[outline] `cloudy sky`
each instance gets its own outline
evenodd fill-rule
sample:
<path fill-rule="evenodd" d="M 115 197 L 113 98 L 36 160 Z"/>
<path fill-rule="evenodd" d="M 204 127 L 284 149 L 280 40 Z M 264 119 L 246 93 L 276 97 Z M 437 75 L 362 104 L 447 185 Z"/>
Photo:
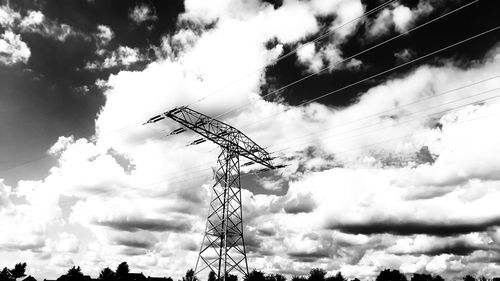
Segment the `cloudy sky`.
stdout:
<path fill-rule="evenodd" d="M 497 0 L 312 0 L 308 1 L 210 0 L 163 1 L 149 0 L 3 0 L 0 7 L 0 264 L 9 267 L 20 261 L 28 262 L 28 273 L 38 278 L 56 278 L 73 265 L 80 265 L 85 273 L 95 276 L 104 267 L 127 261 L 133 271 L 178 278 L 194 265 L 203 232 L 218 148 L 208 142 L 195 146 L 184 146 L 198 137 L 191 132 L 167 137 L 168 132 L 179 127 L 171 120 L 143 126 L 145 119 L 182 104 L 231 124 L 278 157 L 276 162 L 290 165 L 278 171 L 256 174 L 261 167 L 249 166 L 242 171 L 245 229 L 249 267 L 285 275 L 304 274 L 312 267 L 322 267 L 332 275 L 340 270 L 347 277 L 372 278 L 383 268 L 394 268 L 406 273 L 422 272 L 439 274 L 450 279 L 469 274 L 500 275 L 500 137 L 500 35 Z"/>

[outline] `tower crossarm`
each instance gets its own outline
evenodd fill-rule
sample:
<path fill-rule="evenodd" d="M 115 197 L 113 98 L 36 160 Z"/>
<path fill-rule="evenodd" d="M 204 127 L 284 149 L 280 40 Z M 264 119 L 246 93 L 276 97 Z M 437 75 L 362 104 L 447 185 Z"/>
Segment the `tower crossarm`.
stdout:
<path fill-rule="evenodd" d="M 230 148 L 231 151 L 254 162 L 262 165 L 270 169 L 274 169 L 275 167 L 272 162 L 272 158 L 268 152 L 253 141 L 240 131 L 230 125 L 201 113 L 184 106 L 175 108 L 171 110 L 150 118 L 146 123 L 154 123 L 166 118 L 170 118 L 178 123 L 220 146 L 223 148 Z"/>

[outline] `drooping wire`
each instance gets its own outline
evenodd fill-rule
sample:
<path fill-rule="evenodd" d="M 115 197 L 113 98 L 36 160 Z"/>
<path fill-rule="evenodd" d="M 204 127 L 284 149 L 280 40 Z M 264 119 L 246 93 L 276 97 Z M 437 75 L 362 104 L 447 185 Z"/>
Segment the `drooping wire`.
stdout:
<path fill-rule="evenodd" d="M 500 25 L 479 33 L 442 48 L 437 50 L 418 57 L 410 61 L 401 64 L 365 78 L 332 91 L 326 93 L 314 98 L 306 100 L 303 102 L 298 104 L 296 107 L 298 107 L 309 104 L 316 101 L 331 95 L 339 93 L 347 89 L 378 77 L 383 75 L 389 73 L 427 58 L 436 54 L 460 45 L 487 34 L 500 29 Z M 242 127 L 247 128 L 253 125 L 259 124 L 268 119 L 275 117 L 286 112 L 281 112 L 264 117 L 257 121 Z"/>
<path fill-rule="evenodd" d="M 437 21 L 443 18 L 453 14 L 478 2 L 480 0 L 476 0 L 446 13 L 438 17 L 417 26 L 404 32 L 394 36 L 375 45 L 361 51 L 342 60 L 312 73 L 283 86 L 266 94 L 260 97 L 263 99 L 267 97 L 280 92 L 288 88 L 304 81 L 310 78 L 326 71 L 331 70 L 336 67 L 363 54 L 386 44 L 408 34 Z M 216 119 L 249 106 L 250 102 L 235 108 L 222 113 L 213 118 Z"/>
<path fill-rule="evenodd" d="M 342 63 L 357 56 L 389 42 L 431 23 L 460 10 L 473 4 L 480 0 L 476 0 L 447 13 L 441 16 L 398 35 L 376 45 L 364 50 L 363 51 L 343 60 L 335 65 L 329 66 L 317 72 L 302 78 L 282 87 L 275 91 L 269 93 L 263 97 L 270 95 L 287 88 L 326 70 L 334 67 L 340 63 Z M 361 19 L 385 7 L 393 2 L 395 0 L 390 0 L 373 9 L 359 17 L 351 20 L 338 27 L 327 32 L 312 40 L 311 42 L 315 42 L 327 36 L 331 33 L 351 23 Z M 19 168 L 45 159 L 53 158 L 57 155 L 47 155 L 45 154 L 34 159 L 28 160 L 6 168 L 1 170 L 0 173 Z M 99 135 L 99 139 L 105 136 L 122 131 L 125 129 L 138 124 L 139 123 L 134 123 Z M 276 62 L 298 51 L 303 45 L 302 45 L 276 59 L 275 62 Z M 218 118 L 247 106 L 248 104 L 223 113 L 214 118 Z M 92 143 L 96 143 L 96 141 L 91 141 Z"/>
<path fill-rule="evenodd" d="M 362 15 L 350 20 L 343 24 L 333 29 L 331 29 L 310 41 L 307 43 L 314 43 L 321 40 L 326 37 L 339 30 L 372 14 L 386 7 L 396 0 L 389 0 L 382 4 L 367 12 Z M 243 80 L 249 76 L 256 73 L 261 71 L 268 66 L 263 66 L 265 67 L 260 67 L 252 71 L 247 73 L 239 78 L 235 80 L 230 82 L 222 87 L 215 90 L 211 92 L 207 95 L 187 105 L 187 106 L 191 106 L 200 102 L 201 102 L 214 95 L 234 84 Z M 304 47 L 307 44 L 301 44 L 301 45 L 271 61 L 270 64 L 274 64 L 294 54 Z"/>

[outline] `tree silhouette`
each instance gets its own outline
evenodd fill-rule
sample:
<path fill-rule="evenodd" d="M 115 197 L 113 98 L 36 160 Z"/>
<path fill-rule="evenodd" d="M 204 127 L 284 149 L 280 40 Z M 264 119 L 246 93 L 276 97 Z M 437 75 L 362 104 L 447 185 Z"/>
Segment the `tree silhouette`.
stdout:
<path fill-rule="evenodd" d="M 476 279 L 470 275 L 466 275 L 463 279 L 463 281 L 476 281 Z"/>
<path fill-rule="evenodd" d="M 286 277 L 282 276 L 284 275 L 278 274 L 269 274 L 271 275 L 267 275 L 265 278 L 266 281 L 286 281 Z"/>
<path fill-rule="evenodd" d="M 117 280 L 128 280 L 129 278 L 129 267 L 127 263 L 128 262 L 123 262 L 119 264 L 116 270 L 116 271 L 115 275 Z"/>
<path fill-rule="evenodd" d="M 248 274 L 249 275 L 245 277 L 245 281 L 265 281 L 266 279 L 264 273 L 255 269 L 254 269 Z"/>
<path fill-rule="evenodd" d="M 302 276 L 295 275 L 293 276 L 292 277 L 291 281 L 307 281 L 307 278 Z"/>
<path fill-rule="evenodd" d="M 81 268 L 78 266 L 73 266 L 73 267 L 69 269 L 67 275 L 71 277 L 80 278 L 78 277 L 83 277 L 83 273 L 81 272 Z"/>
<path fill-rule="evenodd" d="M 436 275 L 435 277 L 434 275 L 433 281 L 445 281 L 440 275 Z"/>
<path fill-rule="evenodd" d="M 314 268 L 310 270 L 310 273 L 308 279 L 310 281 L 323 281 L 325 280 L 326 272 L 325 270 L 318 268 Z"/>
<path fill-rule="evenodd" d="M 401 273 L 397 270 L 395 270 L 385 269 L 380 272 L 376 279 L 376 281 L 407 281 L 406 277 Z"/>
<path fill-rule="evenodd" d="M 433 277 L 429 274 L 420 274 L 416 273 L 412 275 L 411 281 L 433 281 Z"/>
<path fill-rule="evenodd" d="M 60 281 L 83 281 L 84 277 L 83 273 L 81 272 L 81 268 L 78 266 L 72 266 L 65 275 L 60 276 L 57 280 Z"/>
<path fill-rule="evenodd" d="M 347 281 L 343 276 L 341 272 L 339 271 L 335 276 L 331 276 L 325 279 L 328 281 Z"/>
<path fill-rule="evenodd" d="M 274 277 L 275 280 L 278 281 L 286 281 L 286 277 L 280 274 L 275 274 Z"/>
<path fill-rule="evenodd" d="M 106 267 L 100 272 L 99 279 L 105 281 L 112 281 L 116 280 L 116 276 L 115 272 L 108 267 Z"/>
<path fill-rule="evenodd" d="M 433 275 L 427 274 L 420 274 L 416 273 L 412 275 L 411 281 L 444 281 L 444 279 L 439 275 L 431 276 Z M 485 279 L 484 281 L 486 281 Z"/>
<path fill-rule="evenodd" d="M 184 281 L 193 281 L 198 280 L 194 275 L 194 271 L 193 269 L 189 269 L 189 271 L 188 269 L 185 275 L 182 279 Z"/>
<path fill-rule="evenodd" d="M 228 281 L 238 281 L 238 277 L 236 275 L 230 274 L 228 275 L 226 275 L 225 280 Z"/>
<path fill-rule="evenodd" d="M 214 271 L 211 270 L 209 273 L 208 277 L 208 281 L 217 281 L 217 277 Z"/>
<path fill-rule="evenodd" d="M 14 268 L 10 270 L 11 273 L 13 278 L 15 279 L 20 278 L 26 276 L 25 273 L 27 264 L 25 263 L 17 263 L 14 267 Z"/>
<path fill-rule="evenodd" d="M 14 280 L 10 271 L 7 267 L 4 267 L 2 271 L 0 273 L 0 281 L 10 281 Z"/>
<path fill-rule="evenodd" d="M 18 278 L 20 278 L 26 276 L 25 274 L 26 268 L 27 263 L 17 263 L 12 270 L 5 267 L 3 269 L 0 273 L 0 281 L 14 281 Z"/>

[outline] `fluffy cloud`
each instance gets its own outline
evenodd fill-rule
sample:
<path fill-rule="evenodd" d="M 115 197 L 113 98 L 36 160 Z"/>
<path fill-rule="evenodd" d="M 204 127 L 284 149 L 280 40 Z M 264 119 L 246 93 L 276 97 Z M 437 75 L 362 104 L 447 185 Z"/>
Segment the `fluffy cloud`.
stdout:
<path fill-rule="evenodd" d="M 0 61 L 2 64 L 9 65 L 21 62 L 26 63 L 32 53 L 26 43 L 22 41 L 20 35 L 16 34 L 11 31 L 6 30 L 0 37 Z"/>
<path fill-rule="evenodd" d="M 398 6 L 392 11 L 393 15 L 393 19 L 395 26 L 398 31 L 406 31 L 409 24 L 412 21 L 413 17 L 412 11 L 407 7 L 403 6 Z"/>
<path fill-rule="evenodd" d="M 29 11 L 25 17 L 21 17 L 20 13 L 7 6 L 0 6 L 0 25 L 4 30 L 0 37 L 0 63 L 6 65 L 10 65 L 22 62 L 26 64 L 31 55 L 30 47 L 21 39 L 20 32 L 29 32 L 38 33 L 44 36 L 51 37 L 60 41 L 65 41 L 70 36 L 83 35 L 74 31 L 72 27 L 66 24 L 60 24 L 54 21 L 45 18 L 44 14 L 40 11 Z"/>
<path fill-rule="evenodd" d="M 20 13 L 12 9 L 7 5 L 8 6 L 4 5 L 0 7 L 0 25 L 10 27 L 14 26 L 14 23 L 20 19 L 21 17 Z"/>
<path fill-rule="evenodd" d="M 363 16 L 364 10 L 363 6 L 360 1 L 352 0 L 354 1 L 311 1 L 312 8 L 319 15 L 336 15 L 335 19 L 327 29 L 328 35 L 316 43 L 318 46 L 313 43 L 308 43 L 300 47 L 297 51 L 297 56 L 300 62 L 307 66 L 309 72 L 317 72 L 324 69 L 329 66 L 331 67 L 342 61 L 342 54 L 339 47 L 356 29 L 359 24 L 364 21 L 359 18 Z M 357 61 L 354 61 L 347 65 L 347 67 L 356 66 Z"/>
<path fill-rule="evenodd" d="M 324 65 L 323 62 L 322 57 L 317 54 L 315 48 L 315 44 L 313 43 L 309 43 L 301 47 L 297 52 L 297 56 L 300 62 L 307 65 L 311 72 L 317 72 L 322 69 Z"/>
<path fill-rule="evenodd" d="M 31 29 L 35 27 L 36 26 L 42 25 L 45 20 L 45 17 L 43 13 L 39 11 L 29 11 L 28 15 L 22 19 L 22 20 L 19 25 L 23 29 Z"/>
<path fill-rule="evenodd" d="M 76 235 L 64 232 L 59 235 L 59 239 L 56 245 L 56 251 L 61 252 L 67 252 L 74 253 L 78 252 L 79 248 L 79 240 L 76 236 Z"/>
<path fill-rule="evenodd" d="M 22 40 L 20 35 L 11 30 L 16 27 L 21 19 L 20 13 L 15 11 L 8 6 L 4 6 L 0 6 L 0 26 L 4 28 L 4 32 L 0 36 L 0 63 L 6 65 L 10 65 L 22 62 L 22 63 L 26 63 L 31 55 L 31 52 L 29 48 L 26 43 Z"/>
<path fill-rule="evenodd" d="M 13 191 L 10 187 L 0 182 L 0 192 L 2 200 L 2 206 L 0 209 L 0 223 L 2 230 L 0 237 L 0 248 L 6 251 L 13 251 L 13 252 L 30 250 L 35 251 L 42 249 L 46 244 L 46 238 L 50 226 L 56 226 L 61 224 L 61 211 L 57 203 L 58 196 L 53 196 L 53 193 L 44 194 L 42 190 L 32 191 L 27 194 L 25 193 L 28 188 L 37 182 L 23 182 L 18 185 L 18 190 Z M 16 225 L 11 224 L 15 222 Z"/>
<path fill-rule="evenodd" d="M 411 28 L 418 19 L 429 14 L 434 8 L 429 2 L 425 1 L 420 1 L 417 6 L 413 10 L 403 5 L 392 5 L 391 7 L 383 9 L 373 21 L 368 23 L 369 28 L 368 30 L 368 34 L 373 37 L 380 36 L 389 32 L 393 26 L 397 32 L 404 32 Z"/>
<path fill-rule="evenodd" d="M 82 36 L 84 35 L 74 30 L 70 25 L 66 24 L 61 24 L 55 21 L 46 18 L 44 14 L 40 11 L 29 11 L 28 15 L 23 18 L 19 24 L 19 29 L 23 32 L 31 32 L 40 34 L 44 36 L 50 37 L 60 41 L 64 41 L 70 36 Z"/>
<path fill-rule="evenodd" d="M 363 11 L 359 1 L 304 2 L 287 0 L 277 11 L 271 5 L 245 1 L 186 1 L 186 12 L 181 19 L 198 23 L 218 21 L 213 28 L 197 33 L 180 30 L 163 43 L 189 42 L 189 47 L 149 65 L 142 71 L 121 71 L 100 84 L 106 86 L 106 102 L 96 119 L 95 141 L 62 136 L 49 152 L 58 162 L 45 180 L 20 182 L 15 191 L 3 185 L 0 189 L 0 223 L 8 232 L 0 237 L 0 246 L 41 255 L 55 248 L 58 252 L 48 258 L 52 264 L 65 267 L 77 259 L 93 273 L 100 269 L 104 261 L 115 264 L 127 257 L 131 264 L 149 273 L 168 265 L 176 278 L 195 261 L 203 230 L 211 181 L 211 169 L 217 156 L 216 148 L 207 143 L 186 148 L 186 144 L 198 137 L 190 133 L 165 137 L 177 125 L 167 121 L 143 126 L 139 124 L 153 115 L 180 105 L 192 104 L 193 108 L 212 116 L 226 113 L 229 109 L 242 108 L 222 116 L 223 120 L 241 129 L 258 143 L 273 151 L 282 150 L 280 155 L 291 165 L 284 170 L 263 175 L 242 191 L 250 266 L 288 274 L 303 274 L 312 266 L 322 266 L 331 272 L 339 270 L 351 277 L 371 277 L 380 269 L 393 266 L 407 273 L 423 270 L 452 276 L 469 259 L 483 260 L 472 265 L 479 268 L 493 260 L 491 243 L 499 243 L 498 213 L 491 209 L 499 199 L 498 157 L 499 139 L 490 133 L 499 120 L 499 103 L 493 103 L 496 92 L 474 95 L 500 86 L 498 79 L 446 94 L 449 90 L 496 75 L 500 59 L 497 53 L 468 69 L 460 69 L 446 63 L 440 67 L 421 67 L 406 75 L 374 87 L 361 95 L 356 104 L 341 110 L 314 103 L 298 108 L 263 100 L 259 95 L 264 68 L 281 54 L 281 46 L 268 50 L 265 44 L 274 38 L 284 44 L 294 44 L 319 30 L 317 15 L 338 14 L 341 22 Z M 312 63 L 319 55 L 313 44 L 300 48 L 298 55 L 303 63 Z M 49 225 L 55 221 L 66 228 L 66 234 L 47 240 Z M 282 191 L 281 195 L 257 194 L 257 184 L 263 190 Z M 424 151 L 438 158 L 424 161 L 415 154 Z M 357 7 L 339 13 L 341 2 Z M 86 239 L 75 239 L 73 229 L 78 229 Z M 12 220 L 21 222 L 22 227 L 10 230 Z M 235 80 L 240 81 L 221 90 L 221 86 Z M 113 62 L 123 62 L 118 51 Z M 240 79 L 250 69 L 258 72 Z M 100 31 L 108 38 L 107 28 Z"/>
<path fill-rule="evenodd" d="M 154 21 L 158 18 L 157 17 L 154 13 L 149 6 L 143 4 L 137 6 L 133 9 L 129 15 L 130 18 L 138 24 L 149 21 Z"/>
<path fill-rule="evenodd" d="M 100 45 L 105 45 L 111 41 L 114 37 L 114 34 L 110 27 L 109 27 L 105 25 L 98 25 L 97 28 L 98 32 L 96 35 L 100 40 Z"/>
<path fill-rule="evenodd" d="M 117 50 L 114 51 L 104 60 L 103 67 L 107 68 L 114 67 L 119 65 L 128 66 L 140 60 L 140 55 L 138 50 L 136 49 L 124 46 L 120 46 Z"/>

